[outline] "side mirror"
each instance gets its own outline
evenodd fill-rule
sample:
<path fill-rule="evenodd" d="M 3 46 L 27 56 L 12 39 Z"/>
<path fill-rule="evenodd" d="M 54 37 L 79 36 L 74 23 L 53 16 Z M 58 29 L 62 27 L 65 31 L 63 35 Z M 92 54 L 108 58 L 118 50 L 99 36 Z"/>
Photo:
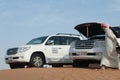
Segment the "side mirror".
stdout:
<path fill-rule="evenodd" d="M 54 45 L 54 40 L 48 40 L 46 44 L 49 45 Z"/>

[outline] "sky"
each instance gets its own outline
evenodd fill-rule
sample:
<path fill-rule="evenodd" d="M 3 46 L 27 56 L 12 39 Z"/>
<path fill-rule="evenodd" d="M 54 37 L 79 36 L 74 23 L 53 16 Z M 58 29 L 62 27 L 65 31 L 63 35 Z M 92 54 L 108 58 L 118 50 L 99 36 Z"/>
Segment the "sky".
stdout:
<path fill-rule="evenodd" d="M 120 24 L 120 0 L 0 0 L 0 37 L 1 35 L 0 42 L 0 70 L 7 69 L 9 69 L 9 66 L 5 63 L 4 59 L 7 49 L 12 48 L 18 46 L 24 45 L 25 44 L 32 39 L 37 37 L 49 35 L 58 33 L 62 33 L 79 34 L 74 28 L 77 25 L 82 23 L 91 22 L 103 22 L 107 23 L 112 26 L 119 26 Z"/>

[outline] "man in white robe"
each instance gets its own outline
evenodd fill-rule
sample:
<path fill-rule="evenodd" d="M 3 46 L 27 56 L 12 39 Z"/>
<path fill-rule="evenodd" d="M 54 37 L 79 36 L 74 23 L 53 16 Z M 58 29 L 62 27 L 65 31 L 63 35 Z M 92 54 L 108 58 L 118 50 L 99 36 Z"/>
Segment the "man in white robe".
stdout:
<path fill-rule="evenodd" d="M 118 68 L 118 63 L 117 56 L 116 47 L 117 41 L 116 37 L 111 29 L 110 29 L 108 24 L 102 23 L 101 25 L 105 32 L 105 46 L 106 50 L 105 48 L 105 54 L 104 52 L 101 62 L 100 66 L 101 64 L 101 69 L 104 70 L 107 68 Z"/>

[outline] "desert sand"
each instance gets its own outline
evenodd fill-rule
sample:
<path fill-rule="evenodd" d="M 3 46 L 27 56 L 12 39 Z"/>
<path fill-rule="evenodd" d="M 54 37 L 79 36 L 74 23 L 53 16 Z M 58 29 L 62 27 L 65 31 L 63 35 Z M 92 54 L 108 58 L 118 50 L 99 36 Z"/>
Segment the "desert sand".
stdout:
<path fill-rule="evenodd" d="M 100 69 L 96 68 L 82 68 L 66 67 L 61 67 L 59 68 L 28 68 L 18 69 L 14 69 L 0 70 L 0 80 L 120 80 L 120 70 L 116 69 L 109 69 L 102 71 Z"/>

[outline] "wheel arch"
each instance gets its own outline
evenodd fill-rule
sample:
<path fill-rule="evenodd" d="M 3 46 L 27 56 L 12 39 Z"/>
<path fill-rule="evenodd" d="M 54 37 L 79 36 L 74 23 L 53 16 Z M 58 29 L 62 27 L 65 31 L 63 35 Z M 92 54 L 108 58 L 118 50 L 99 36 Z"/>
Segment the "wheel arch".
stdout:
<path fill-rule="evenodd" d="M 36 54 L 42 55 L 45 61 L 46 64 L 46 58 L 43 52 L 39 51 L 35 51 L 37 52 L 33 52 L 30 58 L 30 61 L 32 57 L 35 53 Z"/>

